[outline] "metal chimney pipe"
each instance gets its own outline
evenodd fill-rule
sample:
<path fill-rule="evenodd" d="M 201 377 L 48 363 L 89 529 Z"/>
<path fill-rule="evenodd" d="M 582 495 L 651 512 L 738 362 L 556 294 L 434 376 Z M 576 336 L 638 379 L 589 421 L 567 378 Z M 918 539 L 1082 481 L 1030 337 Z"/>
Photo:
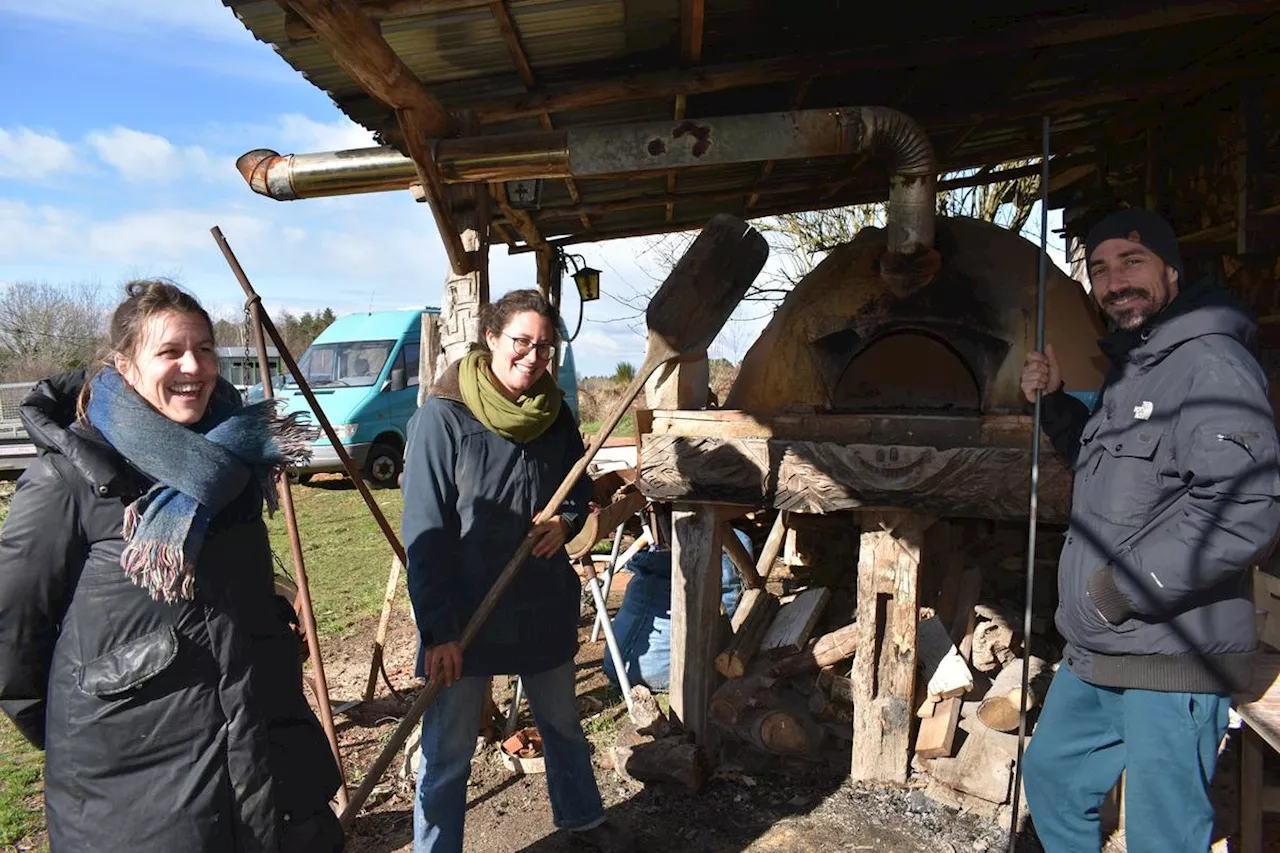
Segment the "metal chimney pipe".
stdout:
<path fill-rule="evenodd" d="M 693 166 L 846 156 L 872 151 L 890 157 L 893 171 L 887 216 L 889 251 L 908 256 L 933 247 L 937 163 L 930 142 L 921 127 L 907 115 L 886 107 L 855 107 L 630 124 L 436 140 L 431 145 L 441 177 L 447 183 L 613 175 Z M 412 161 L 393 148 L 381 147 L 338 152 L 282 156 L 265 148 L 251 151 L 237 159 L 237 167 L 255 192 L 280 200 L 403 189 L 418 181 Z"/>

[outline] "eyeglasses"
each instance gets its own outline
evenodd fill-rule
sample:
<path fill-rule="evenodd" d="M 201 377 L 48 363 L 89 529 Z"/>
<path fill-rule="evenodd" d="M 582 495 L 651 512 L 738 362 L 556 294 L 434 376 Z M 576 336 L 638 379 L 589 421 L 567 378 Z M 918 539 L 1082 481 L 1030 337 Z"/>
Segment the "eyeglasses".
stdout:
<path fill-rule="evenodd" d="M 524 358 L 531 350 L 535 351 L 536 357 L 541 360 L 550 360 L 555 353 L 556 347 L 555 343 L 536 344 L 530 339 L 523 337 L 514 337 L 503 332 L 503 336 L 509 338 L 513 344 L 513 349 L 517 357 Z"/>

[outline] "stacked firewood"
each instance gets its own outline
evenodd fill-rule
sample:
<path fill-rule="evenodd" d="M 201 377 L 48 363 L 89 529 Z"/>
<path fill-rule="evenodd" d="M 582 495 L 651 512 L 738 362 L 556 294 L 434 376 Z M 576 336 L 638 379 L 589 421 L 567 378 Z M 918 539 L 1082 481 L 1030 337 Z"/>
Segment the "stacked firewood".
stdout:
<path fill-rule="evenodd" d="M 829 738 L 846 742 L 852 739 L 852 695 L 847 666 L 855 651 L 855 624 L 851 622 L 825 633 L 814 635 L 832 598 L 832 591 L 824 587 L 812 587 L 781 598 L 764 589 L 746 590 L 731 623 L 733 635 L 716 659 L 716 670 L 727 679 L 712 696 L 709 709 L 711 719 L 725 732 L 743 743 L 776 755 L 819 758 Z"/>
<path fill-rule="evenodd" d="M 937 596 L 924 598 L 937 607 L 920 607 L 916 641 L 918 666 L 914 720 L 907 721 L 914 733 L 914 772 L 928 780 L 931 794 L 953 805 L 994 815 L 1010 798 L 1021 708 L 1025 698 L 1030 730 L 1061 652 L 1045 635 L 1052 629 L 1048 618 L 1036 619 L 1030 643 L 1023 637 L 1021 612 L 1007 601 L 1014 599 L 1020 558 L 967 560 L 963 554 L 954 575 Z M 736 744 L 771 755 L 846 760 L 853 737 L 854 685 L 850 678 L 858 627 L 847 606 L 835 606 L 848 591 L 839 587 L 812 586 L 781 597 L 765 589 L 746 590 L 731 623 L 732 634 L 716 659 L 716 669 L 726 679 L 711 696 L 710 719 Z M 1021 683 L 1023 657 L 1029 655 L 1029 683 L 1024 696 Z"/>

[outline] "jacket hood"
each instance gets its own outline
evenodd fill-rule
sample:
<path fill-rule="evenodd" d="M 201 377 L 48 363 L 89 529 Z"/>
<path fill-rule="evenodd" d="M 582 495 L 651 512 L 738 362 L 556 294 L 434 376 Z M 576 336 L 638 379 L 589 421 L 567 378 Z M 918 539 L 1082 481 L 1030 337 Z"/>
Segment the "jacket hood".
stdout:
<path fill-rule="evenodd" d="M 117 492 L 124 478 L 125 464 L 119 454 L 92 431 L 77 423 L 77 403 L 88 376 L 84 368 L 62 373 L 38 382 L 20 404 L 19 415 L 32 442 L 42 453 L 55 452 L 64 456 L 100 495 L 106 496 Z"/>
<path fill-rule="evenodd" d="M 1165 310 L 1138 329 L 1112 332 L 1100 342 L 1101 349 L 1115 362 L 1129 360 L 1143 366 L 1149 366 L 1159 362 L 1175 349 L 1191 340 L 1210 335 L 1223 335 L 1233 338 L 1247 348 L 1252 348 L 1257 326 L 1250 312 L 1230 292 L 1202 279 L 1180 293 Z"/>

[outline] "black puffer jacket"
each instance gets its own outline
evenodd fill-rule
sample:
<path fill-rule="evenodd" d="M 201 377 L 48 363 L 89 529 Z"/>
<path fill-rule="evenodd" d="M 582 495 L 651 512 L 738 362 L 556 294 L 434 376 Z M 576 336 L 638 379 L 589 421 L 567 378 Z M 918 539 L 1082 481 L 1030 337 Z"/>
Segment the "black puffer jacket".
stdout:
<path fill-rule="evenodd" d="M 30 741 L 46 750 L 45 798 L 51 850 L 57 853 L 100 851 L 146 853 L 305 850 L 335 851 L 342 844 L 327 803 L 339 784 L 336 765 L 302 691 L 298 640 L 288 624 L 289 604 L 274 593 L 272 562 L 260 495 L 252 487 L 214 519 L 198 560 L 195 599 L 173 605 L 156 602 L 127 579 L 121 567 L 123 508 L 150 485 L 89 427 L 70 423 L 75 380 L 64 376 L 61 383 L 40 384 L 22 413 L 42 456 L 22 477 L 0 537 L 0 705 Z M 331 837 L 327 845 L 298 839 L 320 828 Z"/>

